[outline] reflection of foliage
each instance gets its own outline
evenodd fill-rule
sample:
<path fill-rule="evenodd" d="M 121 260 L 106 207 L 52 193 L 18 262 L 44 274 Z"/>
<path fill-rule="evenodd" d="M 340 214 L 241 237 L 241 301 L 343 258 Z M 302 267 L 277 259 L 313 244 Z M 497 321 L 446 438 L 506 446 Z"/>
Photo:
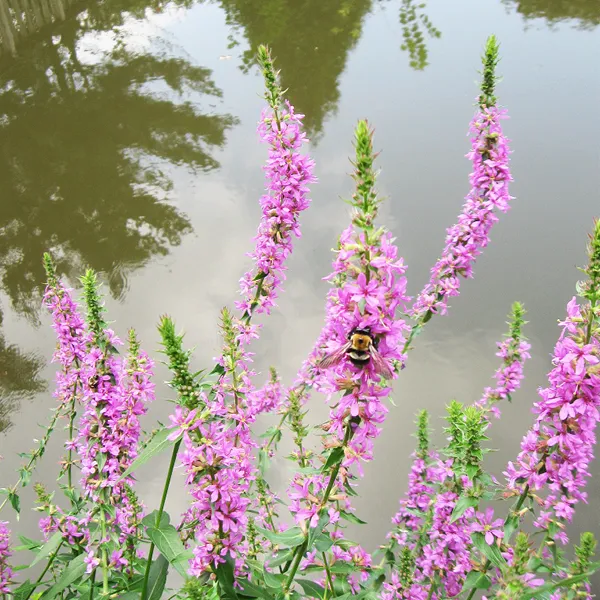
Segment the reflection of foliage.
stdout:
<path fill-rule="evenodd" d="M 428 53 L 424 34 L 421 30 L 421 26 L 430 37 L 437 38 L 441 37 L 441 33 L 432 23 L 428 17 L 424 12 L 426 5 L 422 2 L 415 6 L 413 0 L 402 0 L 400 11 L 400 21 L 403 31 L 403 42 L 401 49 L 409 53 L 411 67 L 417 70 L 423 70 L 428 64 Z"/>
<path fill-rule="evenodd" d="M 370 9 L 372 0 L 344 0 L 337 2 L 317 0 L 218 0 L 218 4 L 226 11 L 228 23 L 238 32 L 243 31 L 250 47 L 243 57 L 244 68 L 249 69 L 253 65 L 257 46 L 262 43 L 270 45 L 276 58 L 276 65 L 282 72 L 282 86 L 289 89 L 288 96 L 297 109 L 306 115 L 305 126 L 314 139 L 322 130 L 324 120 L 328 114 L 334 111 L 339 100 L 339 78 L 344 69 L 349 52 L 355 45 L 361 34 L 363 19 Z"/>
<path fill-rule="evenodd" d="M 46 383 L 38 376 L 44 362 L 37 356 L 21 352 L 18 347 L 6 343 L 4 337 L 0 335 L 0 434 L 11 426 L 11 413 L 19 399 L 28 398 L 39 392 L 43 391 L 46 387 Z M 3 318 L 0 312 L 0 323 Z"/>
<path fill-rule="evenodd" d="M 570 19 L 578 21 L 580 26 L 584 28 L 592 28 L 600 25 L 600 4 L 599 0 L 503 0 L 504 4 L 510 7 L 513 7 L 527 19 L 543 18 L 552 23 Z"/>
<path fill-rule="evenodd" d="M 34 317 L 39 303 L 36 294 L 44 278 L 40 260 L 43 250 L 51 249 L 59 258 L 59 270 L 77 272 L 82 264 L 107 273 L 112 294 L 122 295 L 128 270 L 141 266 L 154 255 L 167 253 L 169 246 L 180 244 L 181 236 L 192 229 L 188 219 L 164 200 L 172 185 L 160 166 L 179 165 L 207 171 L 218 166 L 207 150 L 223 144 L 225 132 L 235 121 L 230 115 L 203 115 L 198 106 L 182 99 L 176 103 L 170 97 L 190 92 L 220 97 L 220 91 L 211 83 L 209 70 L 191 65 L 182 59 L 127 52 L 123 43 L 97 64 L 82 65 L 76 51 L 81 32 L 79 20 L 72 18 L 57 26 L 28 48 L 21 48 L 18 59 L 7 62 L 0 84 L 2 113 L 0 124 L 0 179 L 3 185 L 3 201 L 0 207 L 0 282 L 17 310 Z M 123 14 L 113 14 L 104 3 L 91 5 L 84 30 L 91 31 L 90 22 L 105 27 L 123 23 Z M 169 89 L 169 95 L 151 93 L 149 85 Z M 149 2 L 138 2 L 140 14 Z"/>

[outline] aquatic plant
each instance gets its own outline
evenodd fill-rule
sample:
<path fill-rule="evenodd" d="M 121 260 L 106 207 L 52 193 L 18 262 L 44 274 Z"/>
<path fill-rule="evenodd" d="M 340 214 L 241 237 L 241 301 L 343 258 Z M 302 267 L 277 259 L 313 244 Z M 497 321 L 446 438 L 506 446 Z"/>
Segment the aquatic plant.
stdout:
<path fill-rule="evenodd" d="M 221 312 L 222 347 L 211 368 L 198 371 L 171 316 L 161 316 L 158 327 L 175 397 L 170 423 L 144 435 L 139 421 L 154 397 L 153 362 L 130 330 L 127 355 L 118 353 L 123 344 L 106 322 L 98 276 L 89 269 L 82 278 L 85 317 L 73 294 L 56 275 L 50 255 L 43 256 L 48 282 L 44 298 L 57 335 L 57 405 L 47 432 L 20 472 L 17 483 L 2 489 L 7 504 L 20 514 L 19 487 L 29 483 L 58 419 L 66 418 L 69 434 L 57 484 L 66 501 L 35 483 L 42 541 L 21 537 L 22 545 L 11 549 L 7 524 L 0 520 L 0 594 L 24 600 L 66 598 L 277 600 L 300 598 L 410 600 L 469 599 L 591 598 L 590 577 L 600 564 L 592 562 L 596 544 L 593 534 L 585 532 L 569 554 L 567 530 L 578 503 L 585 501 L 600 405 L 600 221 L 593 224 L 585 276 L 567 307 L 546 387 L 540 390 L 533 424 L 524 437 L 519 455 L 507 465 L 503 482 L 488 473 L 484 461 L 494 417 L 500 417 L 500 406 L 518 392 L 531 349 L 523 334 L 525 309 L 518 301 L 512 305 L 507 336 L 498 345 L 499 366 L 479 399 L 467 404 L 452 400 L 447 407 L 446 446 L 432 447 L 426 410 L 418 415 L 417 442 L 407 488 L 383 545 L 374 554 L 345 537 L 345 523 L 363 524 L 353 505 L 365 469 L 374 458 L 374 442 L 385 423 L 393 381 L 401 375 L 420 330 L 449 311 L 449 299 L 458 296 L 462 277 L 473 277 L 475 261 L 489 243 L 492 226 L 509 207 L 509 146 L 500 122 L 507 114 L 496 102 L 498 43 L 492 35 L 485 46 L 482 82 L 472 132 L 470 192 L 423 289 L 413 302 L 407 295 L 407 269 L 392 233 L 377 223 L 382 198 L 378 194 L 373 130 L 365 120 L 355 126 L 350 225 L 340 234 L 330 274 L 323 329 L 292 386 L 285 387 L 274 368 L 263 386 L 252 366 L 251 343 L 261 335 L 256 317 L 268 317 L 284 287 L 286 263 L 300 230 L 300 214 L 309 208 L 309 185 L 315 181 L 312 159 L 300 151 L 306 142 L 301 117 L 285 99 L 268 48 L 260 47 L 257 57 L 265 79 L 267 104 L 257 131 L 267 145 L 266 186 L 251 267 L 240 281 L 241 301 Z M 172 452 L 158 509 L 148 513 L 136 493 L 135 472 L 161 452 Z M 269 462 L 288 430 L 295 446 L 289 457 L 297 467 L 287 486 L 287 519 L 280 498 L 269 486 Z M 325 395 L 330 417 L 320 425 L 321 451 L 314 452 L 305 418 L 309 394 Z M 181 465 L 190 502 L 175 524 L 164 510 L 175 468 Z M 280 418 L 259 440 L 252 431 L 258 415 L 270 413 Z M 15 560 L 23 550 L 35 553 L 30 565 L 16 567 Z M 180 574 L 175 589 L 167 588 L 169 572 Z M 42 566 L 41 574 L 21 578 L 21 571 Z"/>

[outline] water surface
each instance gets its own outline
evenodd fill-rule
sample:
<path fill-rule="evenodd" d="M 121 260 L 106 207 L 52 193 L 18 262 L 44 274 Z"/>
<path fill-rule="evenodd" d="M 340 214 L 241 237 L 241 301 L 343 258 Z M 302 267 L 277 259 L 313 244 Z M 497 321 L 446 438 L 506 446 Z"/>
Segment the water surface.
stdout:
<path fill-rule="evenodd" d="M 505 317 L 513 300 L 521 300 L 530 311 L 527 329 L 535 357 L 526 365 L 526 384 L 493 427 L 489 467 L 499 476 L 530 423 L 537 387 L 543 384 L 565 306 L 572 297 L 593 217 L 600 216 L 598 165 L 600 78 L 600 4 L 595 0 L 465 0 L 453 3 L 431 0 L 424 9 L 410 1 L 247 0 L 106 2 L 72 2 L 61 19 L 18 41 L 15 57 L 6 51 L 0 62 L 0 229 L 0 420 L 6 431 L 0 438 L 2 485 L 8 484 L 20 460 L 14 453 L 29 449 L 52 408 L 53 366 L 44 366 L 55 344 L 48 318 L 40 309 L 43 276 L 40 254 L 49 249 L 57 256 L 59 269 L 74 286 L 86 266 L 101 271 L 110 317 L 121 335 L 133 325 L 149 351 L 158 357 L 157 319 L 165 312 L 171 313 L 196 349 L 197 367 L 207 366 L 220 347 L 216 322 L 221 306 L 233 303 L 258 221 L 265 148 L 258 144 L 255 128 L 262 106 L 262 82 L 252 58 L 259 42 L 271 45 L 291 100 L 305 115 L 319 182 L 313 189 L 313 205 L 302 219 L 303 237 L 296 244 L 279 309 L 267 320 L 255 352 L 258 371 L 274 364 L 289 384 L 321 328 L 332 246 L 348 221 L 347 206 L 338 197 L 351 193 L 348 158 L 355 121 L 366 116 L 376 128 L 375 145 L 381 150 L 379 188 L 388 199 L 380 215 L 392 231 L 407 263 L 410 293 L 418 293 L 442 247 L 445 228 L 453 223 L 468 189 L 467 130 L 477 92 L 479 57 L 487 35 L 494 32 L 502 43 L 500 101 L 511 113 L 505 128 L 513 145 L 514 207 L 494 228 L 492 241 L 447 317 L 433 319 L 419 340 L 395 389 L 395 403 L 376 448 L 376 460 L 367 467 L 357 512 L 370 526 L 352 534 L 371 549 L 383 540 L 407 482 L 414 416 L 422 407 L 430 409 L 440 444 L 443 408 L 452 397 L 465 402 L 476 400 L 496 369 L 495 344 L 506 328 Z M 574 529 L 600 531 L 600 470 L 595 462 L 589 505 L 579 508 Z M 140 473 L 140 492 L 149 505 L 156 502 L 166 460 Z M 36 478 L 52 486 L 62 444 L 55 439 Z M 169 392 L 161 385 L 147 425 L 169 413 Z M 290 469 L 283 459 L 276 462 L 272 480 L 283 489 Z M 186 506 L 185 492 L 175 487 L 167 508 L 175 514 Z M 311 399 L 311 420 L 316 423 L 327 415 L 321 398 Z M 35 531 L 35 516 L 26 511 L 21 527 L 30 535 Z M 156 380 L 169 378 L 161 365 Z"/>

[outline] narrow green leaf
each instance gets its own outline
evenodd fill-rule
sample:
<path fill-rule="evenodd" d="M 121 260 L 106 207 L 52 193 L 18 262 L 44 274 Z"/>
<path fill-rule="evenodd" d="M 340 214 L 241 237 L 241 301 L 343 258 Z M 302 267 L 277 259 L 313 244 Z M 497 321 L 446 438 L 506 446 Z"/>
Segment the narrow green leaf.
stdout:
<path fill-rule="evenodd" d="M 331 565 L 330 568 L 331 572 L 335 574 L 344 575 L 352 573 L 355 571 L 355 566 L 352 564 L 340 561 L 338 561 Z"/>
<path fill-rule="evenodd" d="M 258 467 L 261 474 L 264 478 L 270 462 L 267 452 L 261 448 L 258 454 Z"/>
<path fill-rule="evenodd" d="M 56 532 L 42 547 L 32 562 L 30 567 L 32 567 L 42 560 L 48 557 L 55 552 L 62 542 L 62 536 L 60 532 Z"/>
<path fill-rule="evenodd" d="M 588 580 L 600 567 L 600 562 L 590 564 L 591 568 L 586 572 L 578 575 L 574 575 L 555 582 L 550 582 L 536 588 L 533 588 L 522 594 L 520 600 L 531 600 L 541 598 L 545 593 L 554 591 L 559 588 L 565 588 L 577 583 Z"/>
<path fill-rule="evenodd" d="M 36 587 L 35 583 L 31 583 L 29 579 L 24 582 L 17 588 L 13 592 L 13 600 L 25 600 Z"/>
<path fill-rule="evenodd" d="M 305 594 L 310 597 L 315 598 L 322 599 L 325 594 L 325 590 L 323 587 L 312 581 L 307 579 L 298 579 L 297 582 L 302 587 Z"/>
<path fill-rule="evenodd" d="M 282 552 L 278 552 L 272 559 L 268 560 L 268 565 L 271 569 L 279 566 L 287 562 L 292 559 L 293 555 L 293 551 L 290 549 Z"/>
<path fill-rule="evenodd" d="M 19 495 L 15 492 L 9 491 L 8 496 L 11 505 L 17 514 L 17 520 L 19 520 L 20 512 L 20 499 Z"/>
<path fill-rule="evenodd" d="M 327 533 L 323 532 L 316 538 L 315 542 L 315 546 L 319 552 L 325 552 L 330 549 L 334 542 L 331 538 Z"/>
<path fill-rule="evenodd" d="M 476 589 L 488 589 L 491 585 L 491 581 L 489 577 L 483 573 L 479 571 L 471 571 L 468 575 L 463 586 L 463 590 Z"/>
<path fill-rule="evenodd" d="M 220 589 L 221 592 L 220 597 L 221 600 L 238 600 L 237 594 L 233 586 L 234 582 L 234 572 L 233 565 L 229 556 L 225 562 L 219 564 L 216 569 L 216 574 Z"/>
<path fill-rule="evenodd" d="M 242 587 L 242 595 L 257 598 L 262 598 L 265 600 L 272 600 L 273 596 L 263 587 L 258 586 L 251 582 L 247 580 L 238 581 Z"/>
<path fill-rule="evenodd" d="M 186 550 L 175 527 L 170 524 L 160 528 L 148 527 L 146 530 L 148 536 L 168 562 L 177 570 L 182 577 L 187 578 L 187 570 L 184 559 L 182 562 L 181 556 L 185 554 Z"/>
<path fill-rule="evenodd" d="M 488 545 L 483 534 L 478 532 L 472 534 L 472 539 L 475 546 L 493 565 L 499 568 L 506 566 L 506 561 L 502 555 L 497 545 Z"/>
<path fill-rule="evenodd" d="M 344 450 L 341 446 L 332 450 L 322 468 L 322 472 L 326 472 L 338 464 L 341 463 L 344 457 Z"/>
<path fill-rule="evenodd" d="M 341 548 L 345 550 L 349 550 L 349 549 L 358 545 L 357 542 L 356 542 L 349 540 L 342 539 L 340 540 L 336 540 L 335 544 Z"/>
<path fill-rule="evenodd" d="M 169 564 L 165 557 L 161 554 L 152 564 L 149 572 L 147 596 L 148 600 L 160 600 L 162 596 L 166 584 Z"/>
<path fill-rule="evenodd" d="M 352 513 L 351 513 L 341 510 L 340 513 L 340 517 L 351 523 L 364 525 L 366 522 L 362 520 Z"/>
<path fill-rule="evenodd" d="M 142 524 L 146 527 L 156 527 L 156 520 L 159 510 L 154 510 L 149 514 L 145 516 L 142 520 Z M 170 524 L 170 517 L 168 513 L 164 511 L 161 516 L 160 522 L 158 525 L 159 528 L 164 527 Z"/>
<path fill-rule="evenodd" d="M 281 589 L 285 580 L 285 575 L 271 573 L 265 569 L 263 569 L 262 575 L 266 585 L 270 588 L 278 590 L 282 590 Z"/>
<path fill-rule="evenodd" d="M 257 531 L 273 543 L 285 547 L 293 547 L 305 542 L 305 537 L 302 531 L 299 527 L 293 527 L 281 533 L 276 533 L 270 530 L 265 529 L 261 527 L 256 527 Z"/>
<path fill-rule="evenodd" d="M 42 541 L 35 540 L 19 534 L 18 537 L 21 542 L 22 542 L 22 546 L 19 546 L 15 548 L 16 551 L 25 550 L 29 550 L 33 552 L 37 552 L 44 545 Z"/>
<path fill-rule="evenodd" d="M 309 529 L 308 543 L 306 551 L 310 551 L 316 539 L 323 531 L 329 522 L 329 517 L 326 512 L 321 515 L 316 526 L 316 527 Z"/>
<path fill-rule="evenodd" d="M 127 476 L 144 464 L 153 457 L 159 454 L 176 443 L 180 439 L 172 440 L 167 439 L 169 435 L 174 432 L 170 429 L 165 428 L 158 431 L 147 445 L 133 462 L 128 469 L 124 472 L 119 481 L 123 480 Z"/>
<path fill-rule="evenodd" d="M 478 504 L 478 499 L 465 495 L 461 495 L 456 504 L 451 517 L 451 523 L 455 522 L 458 519 L 463 515 L 468 508 L 476 507 Z"/>
<path fill-rule="evenodd" d="M 57 582 L 44 594 L 44 600 L 53 600 L 58 595 L 84 575 L 86 571 L 86 565 L 84 561 L 85 554 L 80 554 L 68 563 Z"/>
<path fill-rule="evenodd" d="M 218 364 L 215 365 L 215 366 L 208 375 L 209 376 L 215 374 L 219 375 L 219 376 L 224 374 L 225 373 L 225 369 L 222 365 Z"/>
<path fill-rule="evenodd" d="M 259 436 L 261 438 L 271 438 L 272 436 L 276 436 L 276 437 L 275 441 L 279 441 L 281 438 L 281 431 L 282 430 L 277 427 L 273 426 L 273 427 L 268 428 L 264 433 Z M 278 437 L 279 439 L 276 438 Z"/>
<path fill-rule="evenodd" d="M 510 515 L 506 520 L 504 527 L 504 541 L 505 539 L 507 544 L 510 540 L 513 534 L 517 529 L 519 525 L 519 519 L 517 515 Z"/>

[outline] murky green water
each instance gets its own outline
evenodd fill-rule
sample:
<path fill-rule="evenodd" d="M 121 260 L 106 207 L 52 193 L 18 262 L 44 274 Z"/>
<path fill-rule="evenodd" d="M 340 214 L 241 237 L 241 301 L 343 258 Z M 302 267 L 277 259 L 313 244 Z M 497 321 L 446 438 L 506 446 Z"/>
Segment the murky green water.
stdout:
<path fill-rule="evenodd" d="M 0 421 L 9 428 L 0 439 L 2 485 L 9 483 L 19 460 L 13 453 L 29 449 L 52 405 L 52 367 L 44 366 L 55 344 L 47 316 L 40 311 L 42 283 L 41 253 L 50 248 L 59 258 L 59 267 L 73 282 L 87 265 L 100 271 L 106 284 L 107 306 L 120 334 L 135 326 L 149 351 L 159 347 L 155 325 L 161 313 L 169 312 L 188 333 L 187 343 L 197 345 L 197 365 L 208 365 L 219 346 L 216 318 L 222 305 L 232 303 L 258 221 L 265 149 L 258 144 L 254 129 L 261 109 L 261 80 L 252 59 L 258 43 L 271 44 L 292 102 L 305 113 L 319 178 L 290 267 L 286 290 L 257 347 L 256 366 L 263 371 L 274 362 L 289 383 L 321 327 L 331 246 L 348 221 L 347 207 L 338 197 L 351 191 L 348 160 L 353 124 L 365 116 L 375 125 L 381 165 L 380 189 L 390 198 L 382 213 L 408 262 L 410 292 L 419 291 L 468 190 L 467 130 L 477 89 L 478 58 L 487 34 L 496 33 L 502 44 L 500 100 L 513 118 L 505 125 L 513 146 L 514 206 L 495 228 L 492 241 L 448 317 L 434 320 L 420 339 L 396 388 L 396 402 L 367 471 L 358 510 L 371 526 L 355 536 L 372 548 L 384 537 L 406 483 L 414 413 L 427 406 L 439 431 L 444 404 L 453 397 L 466 402 L 476 399 L 496 368 L 495 347 L 512 300 L 519 299 L 530 309 L 528 332 L 535 355 L 526 368 L 527 382 L 492 430 L 493 446 L 501 450 L 490 457 L 490 467 L 499 475 L 531 421 L 530 408 L 544 379 L 557 330 L 584 259 L 585 237 L 600 209 L 598 151 L 600 136 L 600 3 L 596 0 L 463 0 L 459 2 L 429 1 L 425 9 L 410 1 L 226 0 L 219 2 L 104 1 L 72 3 L 62 20 L 18 41 L 16 57 L 6 53 L 0 62 L 0 311 Z M 575 529 L 600 530 L 600 469 L 597 462 L 588 506 L 579 508 Z M 142 495 L 151 503 L 161 483 L 159 466 L 140 474 Z M 46 465 L 36 476 L 50 484 L 61 450 L 59 438 L 49 448 Z M 151 419 L 169 414 L 163 387 Z M 186 505 L 183 491 L 172 494 L 169 509 L 177 513 Z M 276 464 L 275 483 L 284 487 L 288 468 L 283 460 Z M 315 397 L 312 401 L 314 423 L 324 416 L 325 409 Z M 23 527 L 33 533 L 36 519 L 27 517 Z"/>

